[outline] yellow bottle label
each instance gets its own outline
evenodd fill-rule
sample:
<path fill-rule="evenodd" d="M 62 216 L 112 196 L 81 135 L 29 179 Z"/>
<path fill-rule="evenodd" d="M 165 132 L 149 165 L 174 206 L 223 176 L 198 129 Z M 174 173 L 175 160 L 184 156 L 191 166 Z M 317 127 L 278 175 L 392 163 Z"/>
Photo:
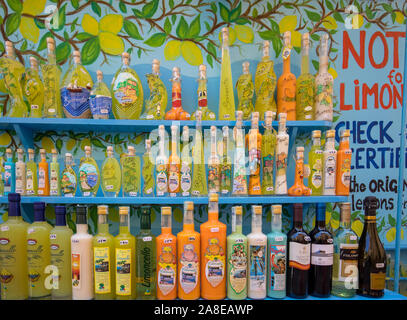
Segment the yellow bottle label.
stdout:
<path fill-rule="evenodd" d="M 71 260 L 72 266 L 72 284 L 73 288 L 81 289 L 80 274 L 80 254 L 74 254 L 73 252 Z"/>
<path fill-rule="evenodd" d="M 109 249 L 108 247 L 94 247 L 94 275 L 95 293 L 100 294 L 104 294 L 111 292 L 110 266 L 111 268 Z"/>
<path fill-rule="evenodd" d="M 131 249 L 116 249 L 116 294 L 124 296 L 125 295 L 131 295 Z"/>

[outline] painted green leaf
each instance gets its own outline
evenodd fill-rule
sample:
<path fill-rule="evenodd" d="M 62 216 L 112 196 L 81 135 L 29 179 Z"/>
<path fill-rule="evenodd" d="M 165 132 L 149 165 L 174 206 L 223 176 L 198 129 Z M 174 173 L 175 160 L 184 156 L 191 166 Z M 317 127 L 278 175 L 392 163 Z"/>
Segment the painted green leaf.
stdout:
<path fill-rule="evenodd" d="M 18 13 L 13 13 L 9 15 L 6 20 L 6 26 L 5 30 L 8 37 L 9 36 L 15 32 L 18 28 L 20 24 L 21 20 L 21 15 Z"/>
<path fill-rule="evenodd" d="M 262 31 L 258 32 L 259 36 L 264 40 L 273 40 L 271 39 L 277 36 L 279 36 L 279 33 L 275 33 L 275 32 L 271 30 L 266 30 L 268 31 Z"/>
<path fill-rule="evenodd" d="M 236 19 L 235 22 L 236 24 L 243 25 L 251 22 L 249 21 L 251 20 L 249 20 L 245 18 L 239 17 L 241 18 Z"/>
<path fill-rule="evenodd" d="M 333 14 L 333 16 L 336 21 L 344 23 L 344 21 L 340 13 L 336 12 Z"/>
<path fill-rule="evenodd" d="M 67 4 L 64 4 L 58 11 L 58 22 L 57 26 L 59 26 L 53 30 L 59 31 L 63 29 L 65 25 L 66 20 L 66 16 L 65 12 Z M 53 25 L 54 25 L 53 20 L 56 16 L 52 18 L 50 24 Z"/>
<path fill-rule="evenodd" d="M 173 25 L 175 24 L 177 17 L 176 15 L 172 15 L 171 17 L 171 21 Z"/>
<path fill-rule="evenodd" d="M 169 0 L 169 6 L 171 10 L 174 6 L 174 1 L 173 0 Z"/>
<path fill-rule="evenodd" d="M 325 0 L 326 7 L 330 10 L 334 10 L 334 6 L 333 5 L 329 0 Z"/>
<path fill-rule="evenodd" d="M 200 16 L 198 13 L 198 15 L 191 23 L 189 27 L 188 38 L 194 38 L 199 35 L 201 29 L 200 22 Z"/>
<path fill-rule="evenodd" d="M 136 17 L 140 18 L 144 18 L 143 15 L 140 10 L 136 9 L 132 9 L 133 12 Z"/>
<path fill-rule="evenodd" d="M 70 29 L 72 33 L 75 29 L 77 22 L 79 18 L 78 16 L 76 19 L 75 18 L 71 25 L 71 28 Z"/>
<path fill-rule="evenodd" d="M 207 31 L 211 30 L 211 26 L 210 25 L 207 21 L 204 22 L 205 26 L 205 27 Z"/>
<path fill-rule="evenodd" d="M 19 13 L 22 11 L 23 5 L 22 7 L 22 2 L 19 0 L 7 0 L 7 3 L 10 8 L 14 11 Z"/>
<path fill-rule="evenodd" d="M 56 58 L 58 64 L 67 60 L 71 52 L 71 47 L 69 43 L 69 42 L 66 41 L 61 43 L 56 47 Z"/>
<path fill-rule="evenodd" d="M 333 119 L 334 124 L 336 121 L 337 123 L 337 119 L 338 121 L 340 117 L 338 116 L 334 116 Z"/>
<path fill-rule="evenodd" d="M 306 13 L 308 17 L 311 21 L 317 22 L 321 20 L 321 16 L 318 13 L 307 10 L 305 10 Z"/>
<path fill-rule="evenodd" d="M 34 18 L 34 22 L 39 29 L 45 29 L 45 24 L 37 18 Z"/>
<path fill-rule="evenodd" d="M 73 8 L 78 9 L 79 7 L 79 0 L 71 0 L 71 4 Z"/>
<path fill-rule="evenodd" d="M 20 51 L 25 51 L 27 49 L 27 45 L 28 45 L 26 40 L 24 38 L 24 40 L 20 48 Z"/>
<path fill-rule="evenodd" d="M 315 70 L 318 71 L 319 69 L 319 62 L 315 60 L 312 60 L 312 64 L 313 64 Z"/>
<path fill-rule="evenodd" d="M 367 29 L 369 29 L 371 27 L 371 23 L 368 23 L 363 26 Z"/>
<path fill-rule="evenodd" d="M 150 38 L 144 42 L 146 44 L 152 47 L 159 47 L 165 42 L 167 35 L 164 33 L 157 33 L 153 35 Z"/>
<path fill-rule="evenodd" d="M 63 141 L 62 140 L 58 138 L 56 142 L 56 147 L 60 153 L 61 150 L 63 145 Z"/>
<path fill-rule="evenodd" d="M 373 19 L 373 13 L 371 9 L 369 9 L 371 8 L 367 6 L 365 10 L 366 15 L 368 19 Z"/>
<path fill-rule="evenodd" d="M 136 25 L 132 22 L 128 20 L 124 20 L 124 24 L 123 25 L 124 29 L 129 36 L 135 39 L 139 40 L 143 40 L 143 38 L 140 34 Z"/>
<path fill-rule="evenodd" d="M 314 33 L 314 34 L 311 35 L 311 38 L 315 41 L 319 41 L 320 40 L 320 36 Z"/>
<path fill-rule="evenodd" d="M 283 45 L 281 40 L 279 36 L 276 35 L 272 37 L 271 42 L 272 40 L 272 45 L 275 52 L 275 56 L 276 58 L 280 55 Z"/>
<path fill-rule="evenodd" d="M 137 55 L 139 59 L 141 56 L 141 54 L 142 52 L 140 48 L 137 50 Z M 133 49 L 132 47 L 131 49 Z"/>
<path fill-rule="evenodd" d="M 4 52 L 5 50 L 3 42 L 0 42 L 0 52 Z"/>
<path fill-rule="evenodd" d="M 389 213 L 388 216 L 388 221 L 391 227 L 395 227 L 396 225 L 396 221 Z"/>
<path fill-rule="evenodd" d="M 230 13 L 228 9 L 221 3 L 219 2 L 220 15 L 223 21 L 228 22 L 230 22 Z"/>
<path fill-rule="evenodd" d="M 212 56 L 216 58 L 217 57 L 217 53 L 216 48 L 213 44 L 214 43 L 208 42 L 207 48 L 209 53 L 213 55 Z"/>
<path fill-rule="evenodd" d="M 123 13 L 127 13 L 127 8 L 123 1 L 120 1 L 119 6 L 120 11 Z"/>
<path fill-rule="evenodd" d="M 185 39 L 188 35 L 189 28 L 187 23 L 184 17 L 182 15 L 180 19 L 180 20 L 176 29 L 176 33 L 179 38 L 181 39 Z"/>
<path fill-rule="evenodd" d="M 294 9 L 294 7 L 288 4 L 283 4 L 284 7 L 288 9 Z"/>
<path fill-rule="evenodd" d="M 154 15 L 157 10 L 158 6 L 158 0 L 154 0 L 150 2 L 143 6 L 142 11 L 142 13 L 144 18 L 150 18 Z"/>
<path fill-rule="evenodd" d="M 389 12 L 390 13 L 394 12 L 393 11 L 393 9 L 391 5 L 386 3 L 383 3 L 381 4 L 385 11 Z"/>
<path fill-rule="evenodd" d="M 253 19 L 254 17 L 255 19 L 258 15 L 258 11 L 257 8 L 254 8 L 252 12 Z"/>
<path fill-rule="evenodd" d="M 81 53 L 81 60 L 83 65 L 88 65 L 94 62 L 98 57 L 100 53 L 100 48 L 99 39 L 98 37 L 94 37 L 86 42 L 82 48 Z"/>
<path fill-rule="evenodd" d="M 216 14 L 217 12 L 217 7 L 215 3 L 213 2 L 210 4 L 212 12 Z"/>
<path fill-rule="evenodd" d="M 280 29 L 278 23 L 272 19 L 269 19 L 269 20 L 271 27 L 272 31 L 277 34 L 280 34 Z"/>
<path fill-rule="evenodd" d="M 69 41 L 70 38 L 68 32 L 66 31 L 64 31 L 64 39 L 68 41 Z"/>
<path fill-rule="evenodd" d="M 92 138 L 91 141 L 92 145 L 94 145 L 94 146 L 99 148 L 106 149 L 106 148 L 102 142 L 98 139 L 96 138 Z"/>
<path fill-rule="evenodd" d="M 272 11 L 273 8 L 270 2 L 267 2 L 267 9 L 268 11 Z"/>
<path fill-rule="evenodd" d="M 233 22 L 238 18 L 240 17 L 241 11 L 241 2 L 239 2 L 239 5 L 234 9 L 230 12 L 230 21 Z"/>
<path fill-rule="evenodd" d="M 393 24 L 394 23 L 395 23 L 396 16 L 396 12 L 392 12 L 391 15 Z"/>
<path fill-rule="evenodd" d="M 293 47 L 294 51 L 295 50 L 299 55 L 301 51 L 301 48 L 299 47 Z"/>
<path fill-rule="evenodd" d="M 98 15 L 100 18 L 101 16 L 101 8 L 99 4 L 97 2 L 93 1 L 92 0 L 91 7 L 92 11 Z"/>
<path fill-rule="evenodd" d="M 76 35 L 76 38 L 81 41 L 87 40 L 92 38 L 96 36 L 93 35 L 85 32 L 81 32 Z"/>
<path fill-rule="evenodd" d="M 170 34 L 172 29 L 172 25 L 168 17 L 165 19 L 164 26 L 164 31 L 167 33 L 165 34 Z"/>

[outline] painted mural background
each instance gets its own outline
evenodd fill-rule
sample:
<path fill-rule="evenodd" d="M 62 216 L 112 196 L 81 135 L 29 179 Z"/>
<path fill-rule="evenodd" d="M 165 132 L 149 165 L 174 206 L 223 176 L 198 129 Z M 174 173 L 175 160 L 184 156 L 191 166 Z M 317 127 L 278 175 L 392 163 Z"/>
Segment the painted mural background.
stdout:
<path fill-rule="evenodd" d="M 363 225 L 363 211 L 359 203 L 366 195 L 374 193 L 381 201 L 378 222 L 380 236 L 387 249 L 394 247 L 398 165 L 404 48 L 407 1 L 281 0 L 260 1 L 234 0 L 211 1 L 195 0 L 92 0 L 0 0 L 0 52 L 4 53 L 4 40 L 14 42 L 18 59 L 28 67 L 28 57 L 35 56 L 43 64 L 46 57 L 46 37 L 53 37 L 56 42 L 57 61 L 64 73 L 71 62 L 71 55 L 74 50 L 80 50 L 83 63 L 94 80 L 98 69 L 103 70 L 105 82 L 110 83 L 121 62 L 120 54 L 124 51 L 130 52 L 131 64 L 142 80 L 145 96 L 148 92 L 145 74 L 150 72 L 152 58 L 161 60 L 161 77 L 169 92 L 172 66 L 181 67 L 183 107 L 190 113 L 197 107 L 197 88 L 198 64 L 205 63 L 208 67 L 208 106 L 217 113 L 220 72 L 220 32 L 223 27 L 229 27 L 233 78 L 235 82 L 241 73 L 243 61 L 250 61 L 250 70 L 253 76 L 260 57 L 263 39 L 271 42 L 271 56 L 277 76 L 282 73 L 282 32 L 291 31 L 294 49 L 291 70 L 298 77 L 300 73 L 300 56 L 301 34 L 308 31 L 311 35 L 310 70 L 315 73 L 318 69 L 318 44 L 320 36 L 325 33 L 329 35 L 329 71 L 335 79 L 335 107 L 334 124 L 336 129 L 351 128 L 351 144 L 354 152 L 352 162 L 352 227 L 360 236 Z M 146 135 L 85 132 L 70 132 L 39 132 L 34 137 L 36 149 L 45 148 L 49 154 L 55 146 L 62 157 L 65 152 L 72 152 L 78 164 L 86 145 L 92 145 L 95 157 L 101 165 L 105 155 L 106 146 L 112 145 L 117 155 L 123 154 L 129 144 L 136 146 L 137 154 L 142 155 Z M 9 147 L 16 150 L 21 144 L 14 131 L 2 131 L 0 135 L 0 155 Z M 339 209 L 328 205 L 327 222 L 332 231 L 339 227 Z M 303 222 L 307 230 L 311 230 L 314 223 L 314 206 L 309 206 Z M 174 206 L 174 233 L 182 228 L 182 208 Z M 309 134 L 301 133 L 295 139 L 296 145 L 305 145 L 307 154 L 311 143 Z M 109 215 L 114 235 L 118 230 L 118 211 L 112 207 Z M 206 220 L 205 206 L 196 206 L 196 224 Z M 264 209 L 264 232 L 270 232 L 270 206 Z M 154 232 L 159 233 L 159 207 L 153 206 Z M 139 230 L 138 210 L 132 210 L 132 229 L 135 234 Z M 221 219 L 229 224 L 230 206 L 223 205 L 221 209 Z M 97 217 L 95 207 L 90 209 L 90 228 L 94 233 Z M 284 210 L 284 229 L 289 230 L 291 217 L 288 205 Z M 407 247 L 404 231 L 407 227 L 407 217 L 404 212 L 402 223 L 402 245 Z M 245 233 L 250 231 L 250 214 L 248 206 L 245 211 Z M 0 104 L 5 110 L 8 106 L 8 95 L 0 92 Z M 294 164 L 292 160 L 288 168 L 288 183 L 292 184 Z M 407 255 L 403 256 L 402 276 L 407 277 Z M 53 209 L 49 207 L 46 215 L 50 223 L 54 222 Z M 74 229 L 75 214 L 70 212 L 68 222 Z M 7 213 L 3 205 L 1 220 L 7 219 Z"/>

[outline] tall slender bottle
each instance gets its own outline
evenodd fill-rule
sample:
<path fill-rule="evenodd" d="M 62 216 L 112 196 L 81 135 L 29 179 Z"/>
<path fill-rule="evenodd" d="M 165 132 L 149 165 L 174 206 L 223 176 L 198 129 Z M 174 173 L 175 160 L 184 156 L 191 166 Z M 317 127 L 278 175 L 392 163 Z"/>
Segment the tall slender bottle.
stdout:
<path fill-rule="evenodd" d="M 248 297 L 254 299 L 265 299 L 267 292 L 266 286 L 267 282 L 266 276 L 267 274 L 267 236 L 262 231 L 262 206 L 256 205 L 252 205 L 252 228 L 251 233 L 247 235 L 249 252 L 249 265 L 248 270 L 249 274 L 248 279 Z"/>
<path fill-rule="evenodd" d="M 267 296 L 274 298 L 284 298 L 286 295 L 286 286 L 287 250 L 287 238 L 286 234 L 282 233 L 282 205 L 272 205 L 272 214 L 271 231 L 267 236 L 268 251 L 267 260 L 268 269 L 267 282 Z"/>
<path fill-rule="evenodd" d="M 355 232 L 351 229 L 351 207 L 350 203 L 342 203 L 340 206 L 340 226 L 336 231 L 334 235 L 334 258 L 333 267 L 332 290 L 332 294 L 336 296 L 347 298 L 354 296 L 358 287 L 358 237 Z"/>
<path fill-rule="evenodd" d="M 135 148 L 132 146 L 127 146 L 128 153 L 121 157 L 121 170 L 123 189 L 123 197 L 135 197 L 140 195 L 140 186 L 141 182 L 140 171 L 140 159 L 135 153 Z M 153 173 L 154 167 L 152 164 L 146 171 L 151 174 L 144 182 L 144 187 L 148 190 L 152 190 L 148 193 L 150 194 L 153 192 L 153 188 L 150 183 L 154 184 L 153 179 Z M 148 166 L 145 162 L 143 166 Z"/>
<path fill-rule="evenodd" d="M 219 193 L 220 189 L 220 164 L 219 157 L 217 151 L 217 144 L 216 127 L 211 125 L 210 134 L 210 155 L 208 158 L 208 193 Z"/>
<path fill-rule="evenodd" d="M 326 133 L 326 140 L 323 153 L 323 195 L 336 195 L 336 179 L 337 157 L 337 151 L 335 148 L 335 130 L 328 130 Z"/>
<path fill-rule="evenodd" d="M 197 81 L 198 83 L 198 91 L 197 89 L 198 97 L 198 104 L 197 111 L 195 111 L 191 116 L 191 120 L 196 120 L 196 112 L 201 110 L 202 116 L 202 120 L 213 120 L 217 119 L 215 113 L 210 110 L 207 105 L 208 104 L 207 91 L 207 84 L 206 65 L 202 64 L 200 65 L 199 66 L 199 77 Z"/>
<path fill-rule="evenodd" d="M 315 116 L 314 98 L 315 94 L 315 77 L 309 71 L 309 48 L 310 44 L 309 33 L 304 33 L 302 36 L 301 61 L 301 74 L 298 78 L 296 84 L 296 120 L 314 120 Z"/>
<path fill-rule="evenodd" d="M 60 196 L 61 192 L 60 171 L 60 167 L 58 161 L 58 153 L 56 149 L 52 149 L 52 161 L 50 164 L 50 195 L 53 196 Z"/>
<path fill-rule="evenodd" d="M 201 255 L 202 259 L 201 268 L 201 297 L 210 300 L 220 300 L 226 298 L 226 276 L 225 278 L 226 266 L 226 225 L 219 221 L 218 198 L 219 197 L 217 193 L 209 193 L 208 217 L 208 221 L 201 224 L 200 228 L 201 238 Z"/>
<path fill-rule="evenodd" d="M 138 119 L 142 111 L 144 98 L 143 97 L 143 88 L 140 79 L 135 70 L 130 67 L 130 54 L 126 52 L 122 52 L 122 65 L 113 78 L 111 85 L 111 90 L 113 98 L 112 105 L 113 114 L 116 119 Z"/>
<path fill-rule="evenodd" d="M 201 121 L 202 117 L 202 113 L 198 110 L 196 113 L 196 124 L 194 144 L 193 151 L 193 171 L 191 192 L 192 196 L 206 196 L 208 193 L 205 165 L 204 154 L 204 150 L 202 130 Z"/>
<path fill-rule="evenodd" d="M 292 48 L 291 41 L 291 32 L 287 30 L 284 34 L 284 47 L 282 52 L 283 62 L 283 72 L 278 80 L 277 85 L 277 109 L 278 114 L 283 113 L 287 114 L 286 119 L 290 121 L 296 120 L 296 99 L 295 95 L 296 91 L 296 78 L 294 74 L 290 71 L 290 60 Z"/>
<path fill-rule="evenodd" d="M 181 81 L 180 68 L 175 66 L 172 70 L 172 76 L 173 76 L 170 80 L 172 83 L 172 106 L 170 110 L 165 114 L 165 120 L 190 120 L 190 114 L 184 110 L 182 105 L 181 88 Z"/>
<path fill-rule="evenodd" d="M 50 232 L 51 265 L 57 267 L 57 273 L 53 272 L 52 281 L 53 279 L 52 288 L 52 300 L 70 300 L 72 297 L 71 264 L 71 238 L 74 232 L 66 225 L 66 210 L 65 206 L 55 206 L 55 215 L 56 219 L 54 228 Z"/>
<path fill-rule="evenodd" d="M 350 175 L 351 165 L 352 150 L 350 148 L 349 144 L 350 130 L 343 130 L 341 133 L 340 140 L 339 149 L 337 153 L 337 164 L 336 175 L 337 173 L 336 182 L 336 195 L 345 195 L 345 196 L 349 195 L 350 179 L 351 179 Z"/>
<path fill-rule="evenodd" d="M 71 238 L 71 267 L 72 273 L 71 272 L 72 285 L 72 300 L 92 300 L 94 296 L 93 259 L 92 244 L 93 240 L 93 236 L 88 233 L 87 212 L 87 206 L 76 206 L 76 233 Z"/>
<path fill-rule="evenodd" d="M 254 85 L 252 80 L 252 76 L 249 70 L 250 62 L 246 61 L 242 63 L 242 74 L 239 78 L 236 83 L 236 88 L 238 96 L 239 103 L 237 109 L 243 112 L 243 120 L 250 120 L 251 115 L 254 110 L 253 100 L 254 92 Z"/>
<path fill-rule="evenodd" d="M 265 130 L 262 139 L 261 152 L 262 150 L 262 174 L 263 172 L 262 182 L 261 187 L 262 185 L 262 195 L 270 195 L 274 194 L 274 171 L 275 155 L 277 140 L 277 135 L 276 131 L 272 127 L 273 111 L 266 111 L 265 117 Z"/>
<path fill-rule="evenodd" d="M 118 160 L 114 156 L 113 146 L 107 146 L 107 157 L 104 161 L 102 165 L 101 176 L 102 177 L 101 181 L 103 193 L 105 197 L 117 197 L 121 189 L 122 175 L 121 171 L 121 167 Z"/>
<path fill-rule="evenodd" d="M 27 68 L 24 78 L 23 84 L 23 88 L 24 94 L 29 104 L 30 114 L 30 118 L 41 118 L 43 115 L 44 93 L 44 86 L 40 77 L 39 73 L 38 62 L 35 57 L 30 57 L 29 60 L 30 64 L 30 68 Z"/>
<path fill-rule="evenodd" d="M 200 234 L 194 230 L 194 205 L 192 201 L 185 201 L 184 205 L 183 230 L 177 234 L 178 260 L 178 270 L 179 274 L 178 289 L 178 298 L 185 300 L 194 300 L 199 299 L 200 295 Z"/>
<path fill-rule="evenodd" d="M 100 172 L 97 164 L 95 160 L 92 156 L 92 150 L 90 146 L 85 146 L 85 157 L 80 158 L 79 173 L 79 177 L 80 181 L 79 187 L 83 197 L 92 197 L 96 196 L 100 183 Z"/>
<path fill-rule="evenodd" d="M 182 139 L 181 162 L 180 182 L 181 192 L 181 196 L 190 196 L 191 192 L 192 180 L 192 158 L 190 152 L 190 135 L 188 126 L 183 126 Z"/>
<path fill-rule="evenodd" d="M 171 126 L 171 154 L 168 160 L 168 187 L 169 195 L 173 197 L 178 195 L 180 191 L 180 175 L 181 161 L 179 155 L 177 140 L 178 142 L 178 133 L 177 135 L 178 127 L 176 126 Z"/>
<path fill-rule="evenodd" d="M 261 61 L 257 65 L 255 77 L 255 86 L 256 96 L 255 111 L 260 113 L 261 120 L 264 120 L 263 117 L 267 111 L 272 111 L 273 118 L 277 113 L 277 108 L 276 103 L 274 97 L 277 81 L 276 75 L 274 71 L 274 62 L 270 58 L 270 45 L 269 41 L 263 41 L 263 56 Z"/>
<path fill-rule="evenodd" d="M 230 158 L 228 154 L 229 152 L 229 129 L 227 125 L 222 128 L 223 137 L 222 142 L 222 156 L 220 166 L 220 190 L 222 196 L 227 196 L 231 195 L 232 189 L 232 163 Z"/>
<path fill-rule="evenodd" d="M 246 136 L 246 143 L 248 151 L 249 157 L 249 189 L 248 191 L 249 195 L 261 195 L 261 182 L 260 178 L 261 170 L 261 157 L 262 136 L 259 130 L 258 126 L 259 116 L 258 112 L 253 112 L 252 117 L 251 128 L 249 132 Z"/>
<path fill-rule="evenodd" d="M 61 118 L 62 114 L 61 91 L 60 92 L 61 71 L 60 67 L 56 64 L 55 41 L 53 38 L 48 37 L 46 40 L 47 42 L 48 60 L 46 64 L 42 66 L 42 72 L 44 83 L 44 117 L 49 118 Z"/>
<path fill-rule="evenodd" d="M 40 152 L 41 160 L 38 164 L 38 195 L 41 196 L 49 196 L 50 192 L 49 175 L 49 166 L 46 157 L 46 153 L 45 149 L 40 149 Z"/>
<path fill-rule="evenodd" d="M 233 188 L 232 194 L 242 196 L 247 195 L 248 191 L 247 180 L 247 172 L 245 154 L 245 135 L 244 130 L 242 127 L 243 111 L 237 111 L 237 119 L 235 128 L 233 130 L 233 134 L 235 142 L 234 166 L 233 171 Z"/>
<path fill-rule="evenodd" d="M 95 300 L 110 300 L 116 298 L 115 263 L 115 239 L 109 232 L 108 213 L 108 206 L 104 205 L 98 205 L 97 210 L 98 216 L 97 233 L 93 238 L 93 258 L 94 286 Z"/>
<path fill-rule="evenodd" d="M 136 276 L 135 278 L 136 270 L 136 260 L 135 262 L 136 254 L 135 250 L 136 248 L 136 239 L 130 232 L 130 217 L 129 213 L 130 207 L 119 207 L 120 224 L 119 233 L 114 239 L 115 247 L 115 259 L 116 299 L 121 300 L 134 300 L 136 297 Z"/>
<path fill-rule="evenodd" d="M 28 161 L 26 165 L 26 195 L 29 196 L 36 196 L 38 192 L 38 188 L 37 169 L 37 164 L 34 160 L 35 154 L 34 149 L 28 149 Z"/>
<path fill-rule="evenodd" d="M 24 161 L 24 153 L 23 149 L 17 149 L 17 161 L 15 164 L 15 192 L 20 194 L 21 195 L 25 195 L 26 193 L 26 165 Z"/>
<path fill-rule="evenodd" d="M 311 189 L 305 186 L 304 181 L 304 147 L 301 146 L 296 148 L 296 155 L 295 162 L 296 160 L 295 171 L 295 175 L 294 182 L 293 186 L 290 187 L 288 191 L 288 195 L 293 196 L 307 196 L 311 195 Z"/>
<path fill-rule="evenodd" d="M 326 229 L 325 222 L 326 203 L 317 203 L 316 208 L 316 217 L 315 228 L 310 233 L 312 243 L 311 246 L 311 265 L 309 273 L 309 293 L 314 296 L 321 297 L 329 297 L 332 287 L 333 257 L 334 249 L 333 238 L 330 232 Z"/>
<path fill-rule="evenodd" d="M 29 299 L 36 299 L 40 298 L 45 299 L 50 298 L 51 292 L 51 283 L 47 275 L 48 267 L 51 263 L 50 240 L 50 233 L 52 226 L 45 221 L 45 202 L 34 202 L 34 222 L 27 228 L 27 257 L 28 267 L 29 289 Z"/>
<path fill-rule="evenodd" d="M 147 139 L 145 141 L 145 152 L 143 156 L 143 166 L 142 170 L 143 182 L 143 188 L 142 192 L 143 196 L 154 196 L 154 175 L 155 167 L 153 163 L 153 158 L 151 154 L 151 140 Z M 134 174 L 134 170 L 129 168 L 129 174 Z M 132 146 L 133 150 L 129 149 L 129 156 L 131 151 L 134 155 L 134 149 Z M 128 178 L 123 177 L 123 182 L 127 181 Z M 123 174 L 125 173 L 123 167 Z"/>
<path fill-rule="evenodd" d="M 377 231 L 376 218 L 376 210 L 380 207 L 379 200 L 375 197 L 369 196 L 364 199 L 365 221 L 363 230 L 360 238 L 358 250 L 358 285 L 357 294 L 376 298 L 381 297 L 384 295 L 386 273 L 386 253 Z"/>
<path fill-rule="evenodd" d="M 323 34 L 320 39 L 319 60 L 319 68 L 318 73 L 315 80 L 315 120 L 333 121 L 333 86 L 334 82 L 333 77 L 328 71 L 329 58 L 328 55 L 328 44 L 329 34 Z"/>
<path fill-rule="evenodd" d="M 303 230 L 303 206 L 301 203 L 293 204 L 293 227 L 287 235 L 288 246 L 287 249 L 288 264 L 287 273 L 287 295 L 293 298 L 302 299 L 308 297 L 309 276 L 309 272 L 311 260 L 311 239 L 307 233 Z"/>
<path fill-rule="evenodd" d="M 288 156 L 289 136 L 287 132 L 286 125 L 286 113 L 280 113 L 279 115 L 278 132 L 277 136 L 276 155 L 276 168 L 275 191 L 275 195 L 287 195 L 287 179 L 286 172 Z"/>
<path fill-rule="evenodd" d="M 157 295 L 156 280 L 156 238 L 151 232 L 151 206 L 141 206 L 140 228 L 140 232 L 136 237 L 136 295 L 138 300 L 155 300 Z"/>
<path fill-rule="evenodd" d="M 227 238 L 227 297 L 232 300 L 239 300 L 247 298 L 247 282 L 248 258 L 247 237 L 242 234 L 242 206 L 234 206 L 232 209 L 232 233 Z"/>
<path fill-rule="evenodd" d="M 157 282 L 157 299 L 162 300 L 174 300 L 177 296 L 177 238 L 172 233 L 172 222 L 171 207 L 161 207 L 161 234 L 156 239 L 157 276 L 156 274 Z"/>
<path fill-rule="evenodd" d="M 20 203 L 21 195 L 16 193 L 8 193 L 8 220 L 0 225 L 0 274 L 1 296 L 1 300 L 26 300 L 28 297 L 28 275 L 27 252 L 27 223 L 23 221 L 21 214 Z"/>
<path fill-rule="evenodd" d="M 93 119 L 109 119 L 110 114 L 112 109 L 112 99 L 111 94 L 108 87 L 103 81 L 103 74 L 101 70 L 97 70 L 97 81 L 90 92 L 89 101 L 89 105 L 90 109 Z"/>
<path fill-rule="evenodd" d="M 7 150 L 6 148 L 6 161 L 4 164 L 4 194 L 6 197 L 9 193 L 13 193 L 15 192 L 16 172 L 15 168 L 15 164 L 13 160 L 13 155 L 12 150 L 8 148 Z"/>
<path fill-rule="evenodd" d="M 168 192 L 168 159 L 165 153 L 165 130 L 164 125 L 160 125 L 158 130 L 159 142 L 159 153 L 156 159 L 156 170 L 155 168 L 156 174 L 156 196 L 166 196 Z"/>
<path fill-rule="evenodd" d="M 223 27 L 221 33 L 222 31 L 222 51 L 221 74 L 220 86 L 219 99 L 219 109 L 218 113 L 219 117 L 219 120 L 235 120 L 235 106 L 232 75 L 231 68 L 231 62 L 229 48 L 229 30 L 227 27 Z"/>
<path fill-rule="evenodd" d="M 91 118 L 91 113 L 89 103 L 90 91 L 94 85 L 91 77 L 87 70 L 82 65 L 80 51 L 73 51 L 73 64 L 70 65 L 61 82 L 61 96 L 64 114 L 68 118 Z"/>
<path fill-rule="evenodd" d="M 63 171 L 62 170 L 61 181 L 61 194 L 66 197 L 71 197 L 75 196 L 77 185 L 77 177 L 75 172 L 72 167 L 74 165 L 73 163 L 72 154 L 66 152 L 65 157 L 65 167 Z"/>
<path fill-rule="evenodd" d="M 308 155 L 308 159 L 310 170 L 310 174 L 308 178 L 308 183 L 311 190 L 313 196 L 318 196 L 322 195 L 323 187 L 322 181 L 323 165 L 323 152 L 321 146 L 321 130 L 313 130 L 312 133 L 312 146 L 310 150 Z"/>
<path fill-rule="evenodd" d="M 152 72 L 146 75 L 148 85 L 150 90 L 150 94 L 149 98 L 145 102 L 145 109 L 144 113 L 140 117 L 140 119 L 153 120 L 162 120 L 164 117 L 168 99 L 166 87 L 160 78 L 160 61 L 156 59 L 153 59 L 152 64 Z"/>

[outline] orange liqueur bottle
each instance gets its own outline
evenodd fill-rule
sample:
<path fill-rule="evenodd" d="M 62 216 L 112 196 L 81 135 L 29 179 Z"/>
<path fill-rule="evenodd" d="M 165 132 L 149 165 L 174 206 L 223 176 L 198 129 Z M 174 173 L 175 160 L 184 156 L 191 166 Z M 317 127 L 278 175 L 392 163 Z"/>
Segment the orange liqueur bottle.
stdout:
<path fill-rule="evenodd" d="M 351 162 L 352 152 L 350 148 L 349 140 L 350 134 L 350 130 L 344 130 L 341 132 L 339 148 L 337 155 L 337 166 L 336 175 L 337 173 L 336 182 L 336 194 L 339 195 L 345 195 L 343 196 L 349 195 Z"/>
<path fill-rule="evenodd" d="M 46 153 L 45 149 L 40 149 L 41 160 L 38 165 L 38 195 L 43 196 L 48 196 L 50 195 L 49 176 L 49 166 L 46 160 Z"/>
<path fill-rule="evenodd" d="M 165 114 L 165 120 L 190 120 L 190 114 L 184 110 L 182 106 L 181 91 L 181 81 L 180 68 L 174 66 L 173 71 L 173 78 L 171 79 L 172 83 L 172 106 L 170 110 Z"/>

